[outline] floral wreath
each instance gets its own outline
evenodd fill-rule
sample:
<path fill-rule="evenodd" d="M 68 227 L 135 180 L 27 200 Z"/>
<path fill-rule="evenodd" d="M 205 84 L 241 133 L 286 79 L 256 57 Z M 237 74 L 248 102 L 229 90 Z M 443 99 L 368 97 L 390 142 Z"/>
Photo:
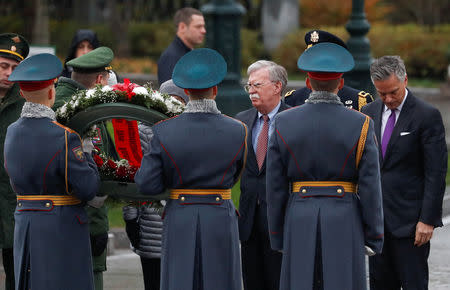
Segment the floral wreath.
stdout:
<path fill-rule="evenodd" d="M 171 117 L 182 113 L 185 105 L 175 98 L 167 94 L 162 94 L 158 91 L 154 90 L 148 85 L 140 86 L 134 83 L 131 83 L 129 79 L 124 79 L 124 83 L 119 83 L 112 86 L 96 86 L 95 88 L 87 90 L 81 90 L 74 94 L 70 100 L 56 111 L 56 117 L 58 121 L 63 124 L 67 124 L 72 117 L 89 107 L 101 104 L 122 102 L 141 106 L 157 111 Z M 139 168 L 130 164 L 128 160 L 122 159 L 117 161 L 107 157 L 105 154 L 99 153 L 100 149 L 96 149 L 98 154 L 93 155 L 94 160 L 97 165 L 102 180 L 110 180 L 126 182 L 133 182 L 135 174 Z"/>
<path fill-rule="evenodd" d="M 183 112 L 184 108 L 183 104 L 175 98 L 167 94 L 162 94 L 158 91 L 154 90 L 148 85 L 140 86 L 134 83 L 131 83 L 129 79 L 124 79 L 124 83 L 119 83 L 112 86 L 96 86 L 95 88 L 87 90 L 81 90 L 74 94 L 70 100 L 56 111 L 56 117 L 58 121 L 63 124 L 67 124 L 72 117 L 78 113 L 92 106 L 101 104 L 122 102 L 142 106 L 146 108 L 155 110 L 164 114 L 170 118 Z"/>

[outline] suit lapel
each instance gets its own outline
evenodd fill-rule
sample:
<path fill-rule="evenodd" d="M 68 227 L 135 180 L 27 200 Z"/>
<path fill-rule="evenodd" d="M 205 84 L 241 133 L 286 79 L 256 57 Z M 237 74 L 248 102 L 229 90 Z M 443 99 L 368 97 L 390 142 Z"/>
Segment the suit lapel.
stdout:
<path fill-rule="evenodd" d="M 390 139 L 387 147 L 385 156 L 384 160 L 387 160 L 391 154 L 392 149 L 393 145 L 398 141 L 401 132 L 405 131 L 412 119 L 414 114 L 413 110 L 415 102 L 414 97 L 408 90 L 408 95 L 406 100 L 403 106 L 398 120 L 396 123 Z"/>
<path fill-rule="evenodd" d="M 254 127 L 257 116 L 257 111 L 254 107 L 253 110 L 251 110 L 247 116 L 248 117 L 246 121 L 244 122 L 247 124 L 248 130 L 248 138 L 247 142 L 248 146 L 247 166 L 253 168 L 257 171 L 259 170 L 257 164 L 255 152 L 253 144 L 253 127 Z"/>

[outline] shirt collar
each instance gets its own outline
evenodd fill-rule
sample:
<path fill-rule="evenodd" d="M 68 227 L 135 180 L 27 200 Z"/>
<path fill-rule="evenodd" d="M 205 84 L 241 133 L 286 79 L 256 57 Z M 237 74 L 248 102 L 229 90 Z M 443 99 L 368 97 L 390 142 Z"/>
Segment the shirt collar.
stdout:
<path fill-rule="evenodd" d="M 401 112 L 403 106 L 405 102 L 408 95 L 408 91 L 409 90 L 405 89 L 405 95 L 402 102 L 395 110 Z M 383 113 L 389 110 L 390 110 L 385 104 L 384 107 Z"/>
<path fill-rule="evenodd" d="M 278 111 L 280 107 L 281 103 L 281 101 L 279 101 L 279 102 L 275 108 L 270 112 L 267 114 L 269 118 L 269 120 L 273 120 L 272 119 Z M 260 119 L 263 114 L 261 114 L 258 110 L 258 119 Z"/>

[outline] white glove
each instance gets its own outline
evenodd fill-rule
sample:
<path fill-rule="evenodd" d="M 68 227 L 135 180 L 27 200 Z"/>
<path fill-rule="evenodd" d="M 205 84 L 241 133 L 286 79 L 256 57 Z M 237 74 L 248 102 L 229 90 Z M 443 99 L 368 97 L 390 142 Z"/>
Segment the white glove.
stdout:
<path fill-rule="evenodd" d="M 83 152 L 90 154 L 91 154 L 93 149 L 94 149 L 94 144 L 93 146 L 92 139 L 90 138 L 84 138 L 86 139 L 82 139 L 82 142 Z"/>
<path fill-rule="evenodd" d="M 103 206 L 104 202 L 108 196 L 109 195 L 104 195 L 106 196 L 96 196 L 91 200 L 87 202 L 88 205 L 95 208 L 99 208 Z"/>
<path fill-rule="evenodd" d="M 366 255 L 370 257 L 370 256 L 374 256 L 376 254 L 370 247 L 366 246 L 365 245 L 365 249 Z"/>

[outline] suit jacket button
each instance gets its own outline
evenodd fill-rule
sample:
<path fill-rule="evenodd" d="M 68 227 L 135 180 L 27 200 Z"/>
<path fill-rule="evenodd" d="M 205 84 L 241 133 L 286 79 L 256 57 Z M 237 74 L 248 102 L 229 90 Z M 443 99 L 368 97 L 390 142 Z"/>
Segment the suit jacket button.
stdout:
<path fill-rule="evenodd" d="M 50 207 L 50 203 L 48 201 L 45 205 L 45 207 L 48 207 L 46 208 Z"/>
<path fill-rule="evenodd" d="M 306 193 L 308 191 L 306 189 L 302 189 L 302 193 Z"/>
<path fill-rule="evenodd" d="M 185 201 L 185 197 L 181 197 L 180 199 L 181 201 Z"/>
<path fill-rule="evenodd" d="M 338 188 L 340 189 L 337 189 L 337 193 L 341 194 L 342 193 L 342 189 Z"/>

